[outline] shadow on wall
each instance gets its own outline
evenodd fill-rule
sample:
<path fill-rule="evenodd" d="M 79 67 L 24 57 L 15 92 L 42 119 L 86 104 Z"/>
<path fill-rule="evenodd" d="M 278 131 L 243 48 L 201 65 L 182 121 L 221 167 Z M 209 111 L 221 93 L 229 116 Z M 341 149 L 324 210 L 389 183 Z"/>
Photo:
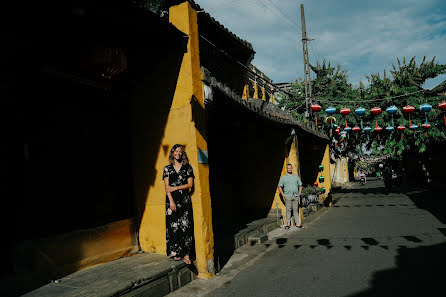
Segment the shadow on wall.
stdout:
<path fill-rule="evenodd" d="M 446 250 L 446 243 L 429 246 L 413 248 L 400 248 L 396 257 L 396 268 L 377 272 L 374 275 L 370 284 L 370 288 L 362 292 L 348 296 L 350 297 L 392 296 L 436 296 L 443 295 L 444 289 L 444 268 L 446 264 L 446 258 L 444 254 Z"/>
<path fill-rule="evenodd" d="M 313 185 L 317 178 L 319 171 L 319 167 L 322 163 L 326 147 L 326 143 L 322 142 L 313 136 L 307 133 L 298 134 L 298 143 L 300 166 L 301 179 L 304 186 Z"/>
<path fill-rule="evenodd" d="M 246 228 L 247 223 L 266 217 L 270 210 L 282 169 L 283 163 L 285 157 L 284 142 L 291 130 L 286 126 L 281 126 L 258 116 L 227 98 L 217 90 L 214 96 L 214 102 L 206 107 L 208 118 L 208 138 L 210 182 L 214 238 L 214 249 L 215 263 L 222 268 L 234 251 L 234 235 L 240 230 Z"/>
<path fill-rule="evenodd" d="M 85 258 L 85 247 L 76 246 L 76 240 L 70 247 L 70 256 L 40 253 L 42 240 L 58 245 L 57 240 L 80 230 L 93 230 L 120 220 L 134 218 L 137 231 L 149 186 L 155 182 L 154 164 L 161 142 L 187 40 L 178 33 L 160 29 L 158 17 L 134 14 L 126 9 L 113 12 L 120 16 L 117 23 L 109 20 L 105 31 L 101 17 L 95 17 L 93 7 L 89 12 L 91 17 L 79 18 L 73 14 L 65 17 L 61 11 L 51 14 L 42 7 L 40 17 L 57 22 L 59 27 L 64 29 L 64 35 L 55 37 L 52 30 L 45 30 L 39 24 L 20 35 L 21 41 L 12 44 L 18 48 L 11 48 L 1 75 L 11 77 L 6 100 L 2 101 L 9 113 L 5 119 L 11 127 L 5 142 L 3 159 L 8 160 L 8 169 L 1 174 L 10 177 L 2 180 L 5 197 L 10 197 L 6 207 L 14 219 L 2 218 L 4 226 L 11 226 L 7 232 L 8 244 L 2 246 L 2 266 L 0 271 L 2 280 L 12 280 L 17 274 L 21 277 L 9 282 L 15 286 L 5 295 L 18 295 L 82 268 L 79 263 Z M 111 44 L 122 49 L 127 57 L 128 67 L 114 82 L 108 96 L 104 96 L 103 85 L 92 84 L 97 78 L 81 67 L 82 55 L 98 44 Z M 112 252 L 115 246 L 104 243 L 100 252 Z M 135 198 L 140 206 L 140 213 L 135 211 Z M 64 252 L 51 247 L 57 254 Z M 17 256 L 10 256 L 13 251 Z"/>

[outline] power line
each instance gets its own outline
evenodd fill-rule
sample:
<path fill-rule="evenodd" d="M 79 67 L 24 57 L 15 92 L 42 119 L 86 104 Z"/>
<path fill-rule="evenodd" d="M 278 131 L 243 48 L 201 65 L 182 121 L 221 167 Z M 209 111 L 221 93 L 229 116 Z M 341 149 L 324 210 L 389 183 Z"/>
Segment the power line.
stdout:
<path fill-rule="evenodd" d="M 258 74 L 254 72 L 248 67 L 241 62 L 236 59 L 220 48 L 203 36 L 199 34 L 199 37 L 226 56 L 233 61 L 239 65 L 257 78 L 259 78 L 265 82 L 273 85 L 274 84 L 270 82 L 263 77 Z M 299 98 L 286 90 L 281 88 L 274 85 L 274 89 L 277 89 L 296 99 L 298 99 Z"/>
<path fill-rule="evenodd" d="M 282 13 L 282 17 L 283 16 L 289 21 L 297 27 L 295 28 L 299 28 L 300 29 L 298 24 L 293 21 L 287 17 L 285 13 L 278 7 L 276 6 L 272 0 L 266 0 L 268 1 L 278 10 L 281 15 Z"/>
<path fill-rule="evenodd" d="M 361 100 L 349 100 L 345 101 L 337 100 L 330 100 L 316 99 L 314 100 L 320 102 L 335 103 L 348 103 L 367 102 L 373 102 L 387 100 L 396 98 L 403 97 L 414 94 L 422 92 L 426 92 L 428 90 L 421 90 L 417 91 L 405 94 L 395 96 L 391 97 L 379 98 L 375 99 Z"/>
<path fill-rule="evenodd" d="M 268 10 L 276 16 L 285 24 L 289 26 L 291 26 L 289 27 L 298 31 L 300 31 L 298 26 L 297 28 L 296 25 L 288 20 L 289 21 L 287 21 L 278 14 L 273 10 L 268 7 L 262 0 L 255 0 L 258 2 L 266 9 Z M 287 17 L 286 19 L 288 19 Z"/>

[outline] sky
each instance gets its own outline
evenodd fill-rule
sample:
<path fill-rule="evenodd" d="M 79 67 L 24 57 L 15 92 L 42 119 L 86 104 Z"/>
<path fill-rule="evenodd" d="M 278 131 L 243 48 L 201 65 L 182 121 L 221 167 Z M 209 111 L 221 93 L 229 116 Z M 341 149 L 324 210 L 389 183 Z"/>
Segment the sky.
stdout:
<path fill-rule="evenodd" d="M 303 77 L 303 62 L 300 5 L 304 3 L 307 37 L 316 39 L 309 42 L 309 55 L 310 63 L 315 64 L 325 59 L 335 66 L 339 65 L 348 71 L 350 82 L 357 86 L 361 81 L 367 84 L 366 75 L 392 70 L 392 63 L 397 64 L 397 59 L 416 57 L 416 61 L 420 63 L 425 55 L 428 61 L 436 55 L 436 61 L 446 65 L 446 0 L 375 0 L 371 1 L 349 0 L 311 0 L 195 0 L 203 9 L 236 35 L 252 44 L 256 53 L 252 63 L 275 82 L 290 82 Z M 431 89 L 446 79 L 446 74 L 426 82 L 424 88 Z"/>

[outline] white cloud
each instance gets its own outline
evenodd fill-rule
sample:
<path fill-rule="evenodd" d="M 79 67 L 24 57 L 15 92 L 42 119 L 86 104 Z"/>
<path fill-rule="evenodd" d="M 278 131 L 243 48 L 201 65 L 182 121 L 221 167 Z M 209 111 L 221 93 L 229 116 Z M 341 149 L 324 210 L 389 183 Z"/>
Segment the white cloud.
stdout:
<path fill-rule="evenodd" d="M 309 54 L 311 63 L 325 58 L 333 65 L 340 64 L 343 69 L 347 69 L 352 83 L 357 84 L 361 81 L 365 82 L 365 75 L 391 69 L 391 65 L 397 58 L 417 56 L 419 62 L 425 55 L 429 59 L 436 55 L 438 62 L 446 64 L 446 3 L 440 0 L 418 1 L 401 0 L 397 1 L 379 0 L 373 1 L 346 1 L 314 0 L 305 2 L 305 10 L 308 36 L 317 39 L 312 41 Z M 275 81 L 292 81 L 303 76 L 302 50 L 300 26 L 300 4 L 293 0 L 196 0 L 200 5 L 225 26 L 240 37 L 252 43 L 256 53 L 253 63 Z"/>

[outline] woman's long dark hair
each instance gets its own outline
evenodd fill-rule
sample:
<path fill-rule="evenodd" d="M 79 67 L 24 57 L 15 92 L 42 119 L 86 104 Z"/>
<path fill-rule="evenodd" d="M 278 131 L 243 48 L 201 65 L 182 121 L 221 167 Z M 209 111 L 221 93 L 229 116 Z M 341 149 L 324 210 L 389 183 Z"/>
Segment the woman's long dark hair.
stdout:
<path fill-rule="evenodd" d="M 171 149 L 169 155 L 169 162 L 172 164 L 174 164 L 175 159 L 173 155 L 174 152 L 179 146 L 182 150 L 182 158 L 181 163 L 184 165 L 188 164 L 189 162 L 184 146 L 180 144 L 175 144 Z"/>

